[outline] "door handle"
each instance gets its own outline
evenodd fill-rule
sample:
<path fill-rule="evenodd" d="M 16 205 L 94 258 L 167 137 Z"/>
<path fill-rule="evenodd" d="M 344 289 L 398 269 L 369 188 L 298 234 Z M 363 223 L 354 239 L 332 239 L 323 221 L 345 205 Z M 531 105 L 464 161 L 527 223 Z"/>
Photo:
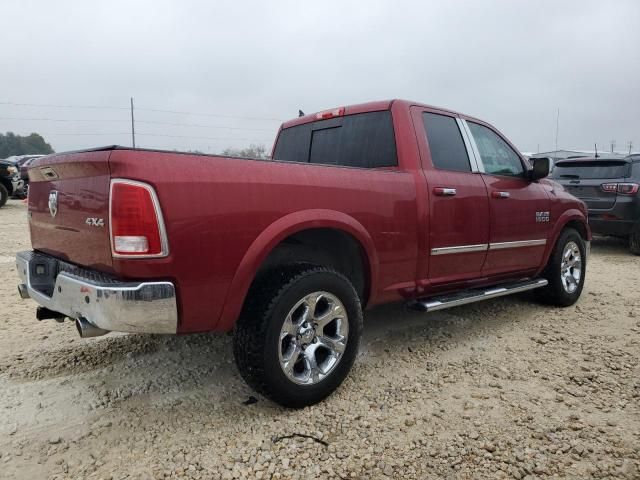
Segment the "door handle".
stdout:
<path fill-rule="evenodd" d="M 455 188 L 443 187 L 435 187 L 433 191 L 435 195 L 440 196 L 454 196 L 457 194 L 457 190 Z"/>
<path fill-rule="evenodd" d="M 505 199 L 510 197 L 510 193 L 505 191 L 493 191 L 492 193 L 492 197 L 494 198 L 501 199 Z"/>

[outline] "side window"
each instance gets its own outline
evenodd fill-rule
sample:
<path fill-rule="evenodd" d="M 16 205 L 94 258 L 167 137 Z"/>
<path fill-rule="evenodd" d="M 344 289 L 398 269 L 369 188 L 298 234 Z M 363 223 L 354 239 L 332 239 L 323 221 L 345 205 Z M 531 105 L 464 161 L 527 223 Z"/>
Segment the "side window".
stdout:
<path fill-rule="evenodd" d="M 275 147 L 273 157 L 276 159 L 284 161 L 300 161 L 304 162 L 308 161 L 310 130 L 306 125 L 302 125 L 281 130 L 278 136 L 277 143 Z"/>
<path fill-rule="evenodd" d="M 467 122 L 480 154 L 483 165 L 486 173 L 495 175 L 514 176 L 521 176 L 524 172 L 524 168 L 520 158 L 508 144 L 494 132 L 485 126 L 471 122 Z"/>
<path fill-rule="evenodd" d="M 470 172 L 471 169 L 467 151 L 460 131 L 455 118 L 443 115 L 426 112 L 423 115 L 423 121 L 433 164 L 438 169 L 466 172 Z"/>
<path fill-rule="evenodd" d="M 310 163 L 368 168 L 397 166 L 397 157 L 395 139 L 391 114 L 389 111 L 377 111 L 318 121 L 288 128 L 280 132 L 274 152 L 274 160 L 286 161 L 310 162 Z"/>

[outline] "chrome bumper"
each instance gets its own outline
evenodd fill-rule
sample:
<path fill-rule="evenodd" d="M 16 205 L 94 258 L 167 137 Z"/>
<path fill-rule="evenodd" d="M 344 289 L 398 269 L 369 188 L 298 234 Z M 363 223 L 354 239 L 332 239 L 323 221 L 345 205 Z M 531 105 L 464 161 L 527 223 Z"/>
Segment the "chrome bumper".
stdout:
<path fill-rule="evenodd" d="M 19 177 L 13 177 L 11 181 L 13 190 L 13 194 L 15 194 L 21 191 L 24 187 L 24 180 L 23 180 Z"/>
<path fill-rule="evenodd" d="M 104 275 L 98 272 L 77 267 L 50 256 L 30 251 L 17 253 L 16 265 L 23 284 L 18 286 L 22 298 L 30 297 L 40 305 L 54 312 L 58 312 L 73 319 L 84 319 L 97 328 L 110 331 L 169 334 L 176 334 L 178 318 L 175 288 L 171 282 L 123 282 Z"/>

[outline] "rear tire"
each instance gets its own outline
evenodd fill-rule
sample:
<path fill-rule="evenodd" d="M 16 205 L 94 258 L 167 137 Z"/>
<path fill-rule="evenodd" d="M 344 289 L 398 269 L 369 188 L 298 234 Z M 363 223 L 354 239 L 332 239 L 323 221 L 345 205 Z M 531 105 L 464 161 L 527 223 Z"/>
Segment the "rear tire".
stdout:
<path fill-rule="evenodd" d="M 330 268 L 307 265 L 290 265 L 263 274 L 251 288 L 241 315 L 235 327 L 233 345 L 234 356 L 241 375 L 252 388 L 266 397 L 285 407 L 299 408 L 317 403 L 331 394 L 347 376 L 357 356 L 362 328 L 362 312 L 357 293 L 346 277 Z"/>
<path fill-rule="evenodd" d="M 0 183 L 0 208 L 4 206 L 6 203 L 8 199 L 9 195 L 9 193 L 6 187 Z"/>
<path fill-rule="evenodd" d="M 536 295 L 539 300 L 548 304 L 563 307 L 571 306 L 578 300 L 583 289 L 587 263 L 585 242 L 577 231 L 571 228 L 566 228 L 559 237 L 542 276 L 549 281 L 547 286 L 536 290 Z"/>
<path fill-rule="evenodd" d="M 629 248 L 631 253 L 635 255 L 640 255 L 640 229 L 630 234 L 629 239 Z"/>

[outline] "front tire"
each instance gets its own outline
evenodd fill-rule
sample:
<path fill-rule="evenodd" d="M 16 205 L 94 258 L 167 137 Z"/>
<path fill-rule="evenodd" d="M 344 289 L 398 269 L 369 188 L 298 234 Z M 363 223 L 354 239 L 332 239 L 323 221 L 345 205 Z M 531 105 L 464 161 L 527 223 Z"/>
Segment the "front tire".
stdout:
<path fill-rule="evenodd" d="M 585 242 L 577 231 L 571 228 L 566 228 L 561 234 L 557 241 L 546 268 L 542 273 L 542 277 L 547 279 L 549 283 L 546 287 L 536 290 L 536 294 L 542 302 L 561 307 L 566 307 L 575 304 L 581 294 L 584 284 L 586 269 L 586 251 Z"/>
<path fill-rule="evenodd" d="M 306 265 L 292 265 L 268 272 L 255 282 L 249 292 L 245 306 L 234 330 L 234 356 L 241 375 L 250 386 L 266 397 L 286 407 L 299 408 L 317 403 L 331 394 L 347 376 L 356 358 L 362 331 L 362 313 L 358 295 L 348 279 L 341 274 L 329 268 Z"/>
<path fill-rule="evenodd" d="M 9 193 L 6 187 L 0 183 L 0 208 L 4 206 L 6 203 L 8 199 L 9 195 Z"/>

